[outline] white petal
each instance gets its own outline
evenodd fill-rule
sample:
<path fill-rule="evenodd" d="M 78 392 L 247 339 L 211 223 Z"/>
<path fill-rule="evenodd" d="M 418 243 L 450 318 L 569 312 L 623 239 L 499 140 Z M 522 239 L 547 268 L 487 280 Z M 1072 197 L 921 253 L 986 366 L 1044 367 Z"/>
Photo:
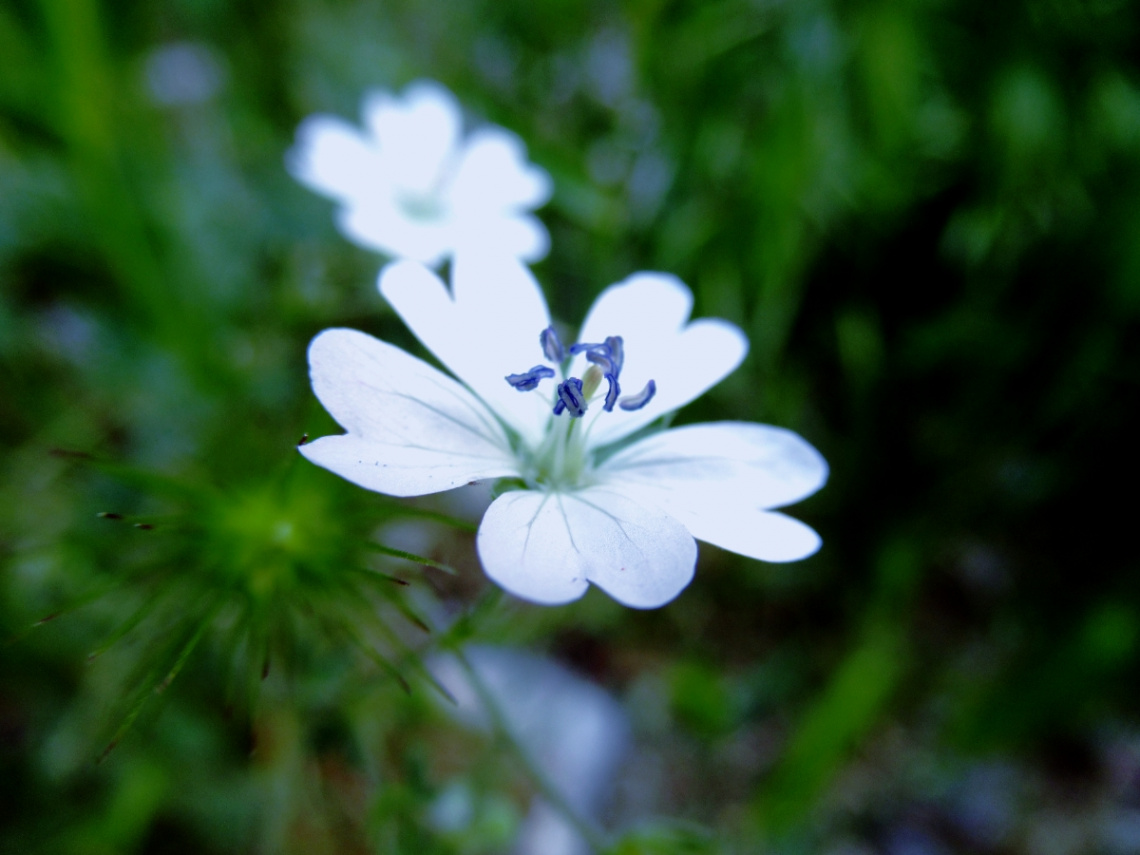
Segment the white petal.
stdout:
<path fill-rule="evenodd" d="M 418 496 L 455 489 L 477 481 L 517 475 L 508 458 L 501 454 L 484 458 L 475 457 L 475 451 L 458 454 L 454 451 L 412 447 L 406 443 L 385 443 L 366 440 L 347 434 L 320 438 L 300 447 L 299 451 L 312 462 L 366 489 L 398 497 Z"/>
<path fill-rule="evenodd" d="M 509 374 L 523 372 L 543 361 L 538 336 L 551 323 L 542 292 L 528 269 L 515 258 L 471 252 L 457 256 L 452 267 L 453 296 L 435 274 L 416 263 L 404 261 L 390 264 L 380 274 L 379 289 L 419 340 L 445 365 L 529 442 L 540 440 L 551 411 L 546 401 L 553 392 L 553 381 L 545 380 L 537 391 L 518 392 L 503 379 Z"/>
<path fill-rule="evenodd" d="M 325 115 L 315 115 L 304 120 L 297 130 L 295 143 L 286 156 L 286 167 L 298 181 L 323 194 L 344 201 L 387 197 L 391 192 L 384 175 L 383 162 L 379 152 L 359 131 L 338 118 Z"/>
<path fill-rule="evenodd" d="M 541 206 L 549 199 L 552 188 L 550 177 L 543 169 L 527 163 L 525 146 L 516 135 L 502 128 L 492 127 L 472 132 L 463 148 L 451 188 L 451 202 L 459 210 L 525 209 Z"/>
<path fill-rule="evenodd" d="M 462 121 L 458 102 L 446 88 L 435 82 L 423 80 L 407 85 L 402 98 L 397 98 L 385 92 L 375 91 L 366 96 L 363 112 L 365 122 L 379 142 L 380 150 L 389 163 L 393 180 L 409 192 L 426 195 L 434 191 L 456 149 Z"/>
<path fill-rule="evenodd" d="M 549 250 L 549 233 L 536 217 L 524 214 L 470 210 L 455 213 L 452 226 L 454 251 L 458 257 L 473 252 L 494 252 L 529 262 L 535 262 L 545 257 Z"/>
<path fill-rule="evenodd" d="M 334 328 L 318 335 L 309 347 L 310 371 L 315 395 L 349 435 L 322 438 L 299 448 L 308 459 L 363 487 L 396 496 L 420 495 L 449 489 L 480 479 L 517 475 L 504 433 L 482 404 L 460 384 L 400 349 L 358 331 Z"/>
<path fill-rule="evenodd" d="M 338 224 L 344 234 L 358 243 L 379 250 L 392 257 L 410 259 L 433 267 L 438 265 L 452 252 L 454 231 L 451 222 L 414 219 L 394 205 L 394 199 L 390 195 L 377 197 L 341 210 L 337 218 Z"/>
<path fill-rule="evenodd" d="M 569 493 L 509 492 L 496 499 L 485 514 L 476 539 L 480 559 L 489 577 L 516 596 L 544 604 L 564 603 L 581 597 L 591 581 L 624 605 L 639 608 L 654 608 L 669 602 L 689 583 L 694 573 L 697 551 L 693 539 L 680 523 L 652 507 L 647 507 L 602 486 Z"/>
<path fill-rule="evenodd" d="M 684 508 L 696 512 L 720 513 L 723 507 L 772 508 L 795 503 L 817 491 L 826 482 L 829 467 L 818 451 L 794 432 L 773 426 L 741 422 L 720 422 L 670 429 L 638 441 L 606 460 L 600 474 L 610 483 L 635 486 L 639 495 L 675 515 Z"/>
<path fill-rule="evenodd" d="M 510 247 L 510 251 L 521 260 L 531 263 L 539 261 L 547 256 L 550 246 L 550 238 L 547 229 L 536 217 L 527 215 L 518 215 L 503 225 L 503 244 Z"/>
<path fill-rule="evenodd" d="M 760 510 L 738 506 L 734 508 L 721 508 L 715 513 L 679 509 L 675 517 L 686 526 L 693 537 L 727 550 L 756 559 L 771 562 L 788 562 L 800 560 L 814 554 L 822 544 L 818 534 L 806 524 L 775 511 Z"/>
<path fill-rule="evenodd" d="M 666 274 L 642 272 L 608 288 L 595 301 L 578 337 L 581 342 L 601 342 L 608 336 L 623 337 L 625 360 L 620 379 L 623 396 L 640 392 L 651 378 L 656 384 L 657 394 L 644 408 L 630 413 L 617 409 L 608 414 L 596 403 L 587 414 L 591 445 L 598 446 L 619 439 L 693 400 L 733 371 L 743 359 L 749 346 L 746 338 L 736 326 L 719 319 L 701 319 L 686 325 L 692 306 L 692 293 L 678 278 Z M 587 364 L 581 355 L 571 369 L 579 377 Z"/>

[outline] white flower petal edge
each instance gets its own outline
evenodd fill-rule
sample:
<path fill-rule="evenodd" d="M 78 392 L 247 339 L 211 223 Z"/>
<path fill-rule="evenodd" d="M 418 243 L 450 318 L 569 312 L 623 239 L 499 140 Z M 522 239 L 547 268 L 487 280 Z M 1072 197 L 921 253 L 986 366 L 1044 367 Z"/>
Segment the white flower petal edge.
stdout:
<path fill-rule="evenodd" d="M 818 534 L 806 524 L 778 512 L 751 509 L 746 507 L 734 507 L 719 514 L 695 513 L 688 511 L 677 511 L 676 518 L 685 525 L 695 538 L 747 557 L 777 563 L 802 560 L 818 551 L 822 543 Z"/>
<path fill-rule="evenodd" d="M 487 574 L 500 585 L 518 596 L 543 604 L 559 604 L 578 599 L 592 582 L 622 604 L 636 608 L 656 608 L 674 599 L 693 577 L 697 554 L 696 544 L 684 526 L 669 516 L 602 486 L 568 493 L 527 491 L 509 492 L 497 498 L 484 515 L 477 537 L 478 554 Z"/>
<path fill-rule="evenodd" d="M 539 261 L 548 254 L 550 241 L 548 232 L 538 219 L 532 216 L 507 212 L 493 213 L 472 211 L 468 217 L 458 213 L 452 226 L 448 251 L 452 257 L 461 257 L 469 251 L 485 251 L 489 245 L 497 252 L 529 263 Z"/>
<path fill-rule="evenodd" d="M 606 460 L 601 470 L 609 480 L 637 488 L 640 495 L 663 507 L 718 514 L 723 507 L 748 507 L 769 509 L 797 502 L 819 490 L 828 478 L 828 465 L 819 452 L 794 432 L 772 426 L 745 422 L 721 422 L 672 428 L 637 441 Z"/>
<path fill-rule="evenodd" d="M 407 85 L 401 99 L 383 91 L 374 90 L 366 94 L 362 111 L 363 117 L 388 165 L 387 173 L 394 184 L 408 193 L 428 195 L 453 156 L 459 144 L 462 121 L 460 105 L 452 93 L 434 81 L 420 80 Z"/>
<path fill-rule="evenodd" d="M 657 383 L 657 395 L 643 408 L 633 412 L 616 411 L 607 415 L 597 408 L 585 417 L 590 432 L 591 444 L 597 446 L 622 438 L 695 399 L 736 369 L 748 351 L 748 340 L 736 326 L 719 319 L 700 319 L 687 324 L 692 306 L 692 293 L 678 278 L 664 273 L 638 273 L 605 289 L 592 306 L 579 335 L 580 342 L 600 342 L 610 335 L 621 335 L 627 359 L 620 377 L 623 394 L 638 393 L 651 378 Z M 570 374 L 581 377 L 585 369 L 585 356 L 579 356 L 572 365 Z"/>
<path fill-rule="evenodd" d="M 693 537 L 748 557 L 773 562 L 789 562 L 807 557 L 821 548 L 820 538 L 808 525 L 768 509 L 797 502 L 820 489 L 828 478 L 828 466 L 820 453 L 794 432 L 766 425 L 734 421 L 673 428 L 636 442 L 604 462 L 597 473 L 608 485 L 633 499 L 657 507 L 686 526 Z"/>
<path fill-rule="evenodd" d="M 394 205 L 386 194 L 364 202 L 352 203 L 336 212 L 335 219 L 341 232 L 359 245 L 379 251 L 390 256 L 412 259 L 430 266 L 437 266 L 445 260 L 454 247 L 453 230 L 449 224 L 412 219 Z"/>
<path fill-rule="evenodd" d="M 538 443 L 551 414 L 529 395 L 520 393 L 503 380 L 507 374 L 525 370 L 542 360 L 538 334 L 550 324 L 549 314 L 540 288 L 527 267 L 510 256 L 493 256 L 472 252 L 457 257 L 452 277 L 453 294 L 435 273 L 413 262 L 392 262 L 381 271 L 377 287 L 415 335 L 453 374 L 465 383 L 528 442 Z"/>
<path fill-rule="evenodd" d="M 505 211 L 538 207 L 546 203 L 551 196 L 552 183 L 548 173 L 527 163 L 525 145 L 516 135 L 501 128 L 486 128 L 471 133 L 456 170 L 452 191 L 454 204 L 462 211 L 478 211 L 487 206 L 492 206 Z"/>
<path fill-rule="evenodd" d="M 496 420 L 464 386 L 402 350 L 363 333 L 345 329 L 331 329 L 316 336 L 309 348 L 310 372 L 315 395 L 348 434 L 321 438 L 300 447 L 301 453 L 311 461 L 363 487 L 394 496 L 415 496 L 452 489 L 475 480 L 518 476 L 517 466 L 506 451 L 507 442 Z"/>
<path fill-rule="evenodd" d="M 383 195 L 389 192 L 383 174 L 382 160 L 377 150 L 361 137 L 359 131 L 339 118 L 333 116 L 318 114 L 305 119 L 297 129 L 295 145 L 286 153 L 286 167 L 293 177 L 310 188 L 341 201 L 348 201 L 360 196 Z"/>

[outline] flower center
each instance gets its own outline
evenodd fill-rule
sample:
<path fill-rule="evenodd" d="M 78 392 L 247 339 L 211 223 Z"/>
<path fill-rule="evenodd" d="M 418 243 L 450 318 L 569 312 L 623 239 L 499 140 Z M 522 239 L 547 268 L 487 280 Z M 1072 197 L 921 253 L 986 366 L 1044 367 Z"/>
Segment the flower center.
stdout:
<path fill-rule="evenodd" d="M 591 467 L 586 445 L 585 431 L 575 428 L 605 381 L 606 387 L 601 408 L 611 413 L 616 405 L 625 411 L 639 410 L 651 400 L 656 392 L 656 383 L 651 379 L 640 392 L 622 397 L 619 379 L 625 359 L 623 340 L 620 336 L 609 336 L 600 343 L 580 343 L 564 348 L 552 326 L 540 333 L 539 343 L 546 360 L 559 366 L 563 379 L 556 386 L 552 404 L 552 419 L 544 441 L 528 457 L 528 480 L 551 487 L 582 486 Z M 536 390 L 542 380 L 554 378 L 557 374 L 550 366 L 539 364 L 522 373 L 506 375 L 506 382 L 522 393 Z M 567 375 L 570 358 L 583 352 L 590 366 L 581 378 Z"/>
<path fill-rule="evenodd" d="M 398 203 L 402 211 L 411 219 L 425 221 L 432 221 L 442 219 L 445 213 L 445 208 L 437 193 L 418 194 L 408 193 L 400 193 L 397 198 Z"/>

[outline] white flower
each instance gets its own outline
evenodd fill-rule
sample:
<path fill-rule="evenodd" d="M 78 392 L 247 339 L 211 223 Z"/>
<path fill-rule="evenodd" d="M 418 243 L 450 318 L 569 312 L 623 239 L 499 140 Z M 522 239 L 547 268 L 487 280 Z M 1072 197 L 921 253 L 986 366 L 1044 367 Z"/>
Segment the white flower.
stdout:
<path fill-rule="evenodd" d="M 297 180 L 340 203 L 337 220 L 343 233 L 352 240 L 396 258 L 410 258 L 436 267 L 465 245 L 505 253 L 531 262 L 546 256 L 550 239 L 543 225 L 528 211 L 545 203 L 552 192 L 548 173 L 526 162 L 525 146 L 517 136 L 497 126 L 482 127 L 461 140 L 461 111 L 455 97 L 439 83 L 420 81 L 410 84 L 400 98 L 379 90 L 367 94 L 362 105 L 363 131 L 332 115 L 309 116 L 298 128 L 296 143 L 287 156 L 287 166 Z"/>
<path fill-rule="evenodd" d="M 396 496 L 426 495 L 486 479 L 517 479 L 524 488 L 502 493 L 487 509 L 477 535 L 477 550 L 487 574 L 507 591 L 541 604 L 565 603 L 581 596 L 592 582 L 629 607 L 652 608 L 672 600 L 692 579 L 697 553 L 694 537 L 746 556 L 771 561 L 797 560 L 815 552 L 821 542 L 814 530 L 774 509 L 808 497 L 825 483 L 828 467 L 818 452 L 792 431 L 743 421 L 699 424 L 631 436 L 705 392 L 738 366 L 748 347 L 738 328 L 717 318 L 688 322 L 693 297 L 675 276 L 641 272 L 603 291 L 586 318 L 578 341 L 596 345 L 561 362 L 547 330 L 550 321 L 543 295 L 527 268 L 513 259 L 464 254 L 453 265 L 452 292 L 433 272 L 414 262 L 393 262 L 380 274 L 379 289 L 423 344 L 454 374 L 458 381 L 396 347 L 357 331 L 337 328 L 320 333 L 309 347 L 311 374 L 315 395 L 348 433 L 319 439 L 299 449 L 308 459 L 365 488 Z M 555 364 L 543 366 L 544 344 Z M 635 393 L 618 398 L 614 385 Z M 644 401 L 653 380 L 657 393 Z"/>

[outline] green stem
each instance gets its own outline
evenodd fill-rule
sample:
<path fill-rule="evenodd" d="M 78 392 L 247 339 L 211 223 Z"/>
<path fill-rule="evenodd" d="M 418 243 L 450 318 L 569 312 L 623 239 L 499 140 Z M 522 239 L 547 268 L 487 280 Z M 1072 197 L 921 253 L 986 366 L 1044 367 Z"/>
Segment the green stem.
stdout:
<path fill-rule="evenodd" d="M 503 711 L 494 695 L 483 681 L 463 651 L 456 647 L 454 654 L 467 676 L 490 720 L 496 735 L 508 748 L 544 799 L 570 823 L 596 854 L 608 851 L 609 844 L 604 834 L 591 822 L 579 814 L 560 791 L 555 787 L 512 732 Z"/>

